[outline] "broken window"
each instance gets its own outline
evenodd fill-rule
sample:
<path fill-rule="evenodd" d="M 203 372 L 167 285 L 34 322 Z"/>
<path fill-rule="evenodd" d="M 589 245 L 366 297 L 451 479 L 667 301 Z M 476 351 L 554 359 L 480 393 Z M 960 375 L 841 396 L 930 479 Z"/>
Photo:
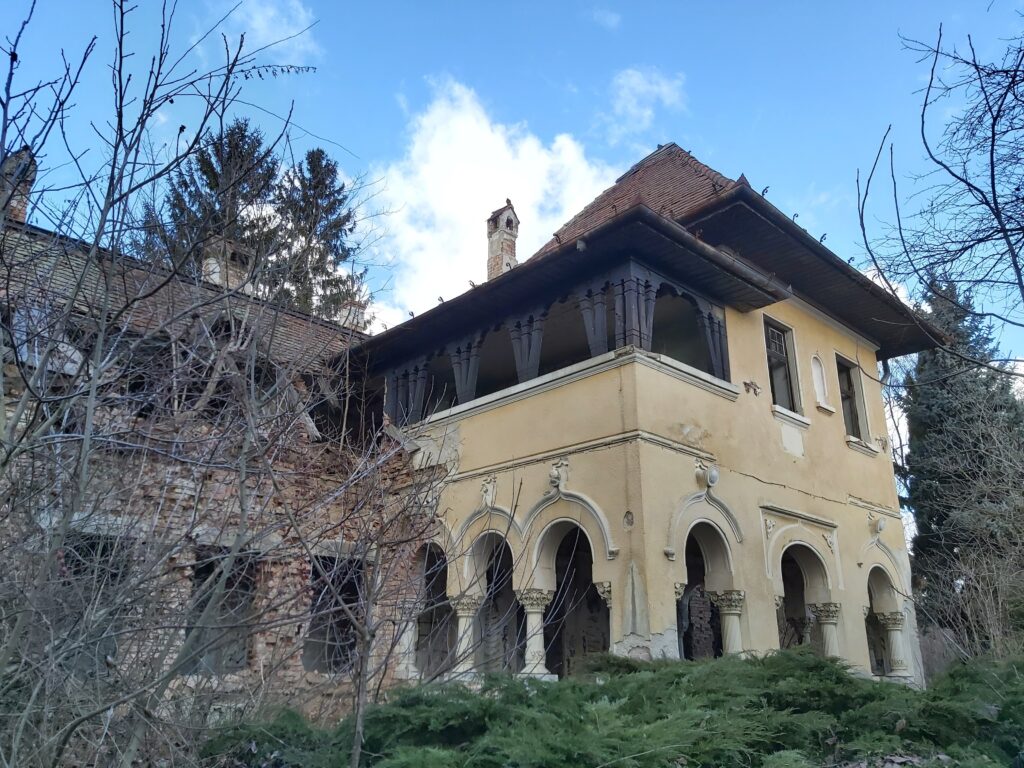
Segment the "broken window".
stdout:
<path fill-rule="evenodd" d="M 861 425 L 861 410 L 859 406 L 859 389 L 854 364 L 848 362 L 837 355 L 836 361 L 837 365 L 840 398 L 846 431 L 847 435 L 861 440 L 864 434 Z"/>
<path fill-rule="evenodd" d="M 117 634 L 120 623 L 119 608 L 123 610 L 127 600 L 120 593 L 129 561 L 126 549 L 129 541 L 123 537 L 89 533 L 74 533 L 68 535 L 61 553 L 61 567 L 63 586 L 58 599 L 61 604 L 56 620 L 69 622 L 65 634 L 69 648 L 68 665 L 78 673 L 87 675 L 100 674 L 109 669 L 117 654 Z"/>
<path fill-rule="evenodd" d="M 189 658 L 183 666 L 184 673 L 209 674 L 222 674 L 243 669 L 247 666 L 249 645 L 253 621 L 253 608 L 258 560 L 252 553 L 238 553 L 232 557 L 228 549 L 220 547 L 203 547 L 197 553 L 197 560 L 193 567 L 193 598 L 190 621 L 186 631 L 186 642 L 194 641 Z"/>
<path fill-rule="evenodd" d="M 453 619 L 453 611 L 446 592 L 448 573 L 448 565 L 444 552 L 435 543 L 423 546 L 420 557 L 422 573 L 422 609 L 417 619 L 416 634 L 416 668 L 427 678 L 444 671 L 450 664 L 450 656 L 455 644 L 456 623 Z"/>
<path fill-rule="evenodd" d="M 350 668 L 355 658 L 358 644 L 357 622 L 361 613 L 361 604 L 364 576 L 362 564 L 356 561 L 330 556 L 313 557 L 310 580 L 312 595 L 310 620 L 302 655 L 303 665 L 306 670 L 325 672 L 338 672 Z"/>
<path fill-rule="evenodd" d="M 792 364 L 792 331 L 766 319 L 765 324 L 765 336 L 769 377 L 773 403 L 788 410 L 796 412 L 799 408 L 794 385 L 795 375 Z"/>

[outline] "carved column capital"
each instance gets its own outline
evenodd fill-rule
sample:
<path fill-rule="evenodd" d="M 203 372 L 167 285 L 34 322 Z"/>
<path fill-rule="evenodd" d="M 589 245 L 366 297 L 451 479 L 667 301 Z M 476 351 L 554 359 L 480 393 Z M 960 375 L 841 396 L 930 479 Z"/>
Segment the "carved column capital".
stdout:
<path fill-rule="evenodd" d="M 678 602 L 684 596 L 687 585 L 687 582 L 675 582 L 674 587 L 675 598 Z"/>
<path fill-rule="evenodd" d="M 462 617 L 475 615 L 479 610 L 483 601 L 483 596 L 474 594 L 465 594 L 452 598 L 450 601 L 457 615 Z"/>
<path fill-rule="evenodd" d="M 610 581 L 593 582 L 599 595 L 609 608 L 611 607 L 612 599 L 612 586 Z"/>
<path fill-rule="evenodd" d="M 904 625 L 905 617 L 902 612 L 897 611 L 893 612 L 876 614 L 879 621 L 883 628 L 888 631 L 901 631 Z"/>
<path fill-rule="evenodd" d="M 725 590 L 725 591 L 714 593 L 708 593 L 712 600 L 718 607 L 721 613 L 738 615 L 742 612 L 745 595 L 744 590 Z"/>
<path fill-rule="evenodd" d="M 819 624 L 837 624 L 840 611 L 840 604 L 833 602 L 826 602 L 822 603 L 812 604 L 808 607 Z"/>
<path fill-rule="evenodd" d="M 554 597 L 554 591 L 537 588 L 527 588 L 515 591 L 516 598 L 527 613 L 543 612 Z"/>

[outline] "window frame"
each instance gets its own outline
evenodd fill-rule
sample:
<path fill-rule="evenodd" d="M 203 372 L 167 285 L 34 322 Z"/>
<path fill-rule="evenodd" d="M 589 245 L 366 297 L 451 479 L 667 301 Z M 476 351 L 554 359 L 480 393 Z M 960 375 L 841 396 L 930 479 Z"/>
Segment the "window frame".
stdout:
<path fill-rule="evenodd" d="M 773 406 L 788 412 L 803 415 L 803 411 L 797 351 L 794 332 L 792 328 L 767 314 L 763 314 L 763 332 L 762 336 L 764 344 L 766 369 L 768 373 L 768 385 Z M 773 330 L 782 334 L 785 347 L 785 363 L 790 402 L 788 406 L 779 402 L 776 396 L 773 375 L 772 356 L 779 353 L 772 351 L 769 342 L 769 329 Z"/>
<path fill-rule="evenodd" d="M 859 364 L 836 351 L 835 355 L 838 399 L 837 408 L 842 414 L 845 432 L 847 440 L 856 440 L 863 444 L 870 444 L 870 432 L 868 425 L 861 373 Z M 843 368 L 848 372 L 849 384 L 849 391 L 844 390 L 843 377 Z M 847 413 L 847 403 L 850 403 L 850 418 Z M 855 429 L 851 430 L 851 418 Z"/>

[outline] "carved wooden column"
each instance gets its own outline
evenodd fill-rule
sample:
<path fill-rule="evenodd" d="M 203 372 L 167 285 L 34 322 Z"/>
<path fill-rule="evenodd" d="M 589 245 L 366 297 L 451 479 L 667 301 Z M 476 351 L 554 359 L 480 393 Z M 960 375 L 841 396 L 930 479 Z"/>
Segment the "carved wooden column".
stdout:
<path fill-rule="evenodd" d="M 385 378 L 385 413 L 390 419 L 393 424 L 400 419 L 398 392 L 398 375 L 396 370 L 387 371 Z"/>
<path fill-rule="evenodd" d="M 728 590 L 718 593 L 708 593 L 719 609 L 721 619 L 723 650 L 723 654 L 739 654 L 743 652 L 742 634 L 740 620 L 744 602 L 745 594 L 743 590 Z"/>
<path fill-rule="evenodd" d="M 608 352 L 607 321 L 607 314 L 604 290 L 599 287 L 592 287 L 582 292 L 576 299 L 583 319 L 591 357 L 596 357 Z"/>
<path fill-rule="evenodd" d="M 520 384 L 534 378 L 538 375 L 543 335 L 543 329 L 545 316 L 543 311 L 536 311 L 511 324 L 509 328 L 518 380 Z"/>
<path fill-rule="evenodd" d="M 877 614 L 878 619 L 886 633 L 886 637 L 888 649 L 891 674 L 897 676 L 904 676 L 908 674 L 908 666 L 905 657 L 905 652 L 903 640 L 903 631 L 905 620 L 904 614 L 898 610 L 894 612 Z"/>
<path fill-rule="evenodd" d="M 615 332 L 615 344 L 616 348 L 620 348 L 626 345 L 626 327 L 625 294 L 623 281 L 614 281 L 611 286 L 611 290 L 613 294 L 614 308 Z"/>
<path fill-rule="evenodd" d="M 457 401 L 461 404 L 468 402 L 476 397 L 476 390 L 479 371 L 480 350 L 483 342 L 484 335 L 480 334 L 465 339 L 449 350 L 455 383 Z"/>
<path fill-rule="evenodd" d="M 474 626 L 476 617 L 480 609 L 483 599 L 481 595 L 467 594 L 452 599 L 451 603 L 457 616 L 457 632 L 458 636 L 456 658 L 453 670 L 455 675 L 462 676 L 472 674 L 474 666 Z"/>
<path fill-rule="evenodd" d="M 718 317 L 711 303 L 698 297 L 696 301 L 698 325 L 704 336 L 708 349 L 713 375 L 724 380 L 729 380 L 730 375 L 726 331 L 724 320 Z"/>
<path fill-rule="evenodd" d="M 638 312 L 640 331 L 640 347 L 648 352 L 652 349 L 653 327 L 654 312 L 656 300 L 657 290 L 655 283 L 651 280 L 637 279 Z"/>
<path fill-rule="evenodd" d="M 544 623 L 543 618 L 544 612 L 554 596 L 554 591 L 535 588 L 529 588 L 515 591 L 516 598 L 523 607 L 526 614 L 526 638 L 525 663 L 522 675 L 542 677 L 549 675 L 549 671 L 546 667 L 546 653 L 544 643 Z"/>
<path fill-rule="evenodd" d="M 840 653 L 838 635 L 838 622 L 840 610 L 840 604 L 833 602 L 811 604 L 809 608 L 821 629 L 822 647 L 823 652 L 826 657 L 839 657 Z"/>

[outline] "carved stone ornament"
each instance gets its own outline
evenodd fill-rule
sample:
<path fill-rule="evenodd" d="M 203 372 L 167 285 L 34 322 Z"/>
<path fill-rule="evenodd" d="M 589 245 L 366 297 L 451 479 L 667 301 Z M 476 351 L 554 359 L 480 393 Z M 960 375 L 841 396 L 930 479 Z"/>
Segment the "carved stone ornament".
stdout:
<path fill-rule="evenodd" d="M 496 494 L 496 475 L 489 475 L 483 482 L 481 486 L 481 509 L 491 509 L 494 505 Z"/>
<path fill-rule="evenodd" d="M 565 492 L 568 475 L 569 464 L 568 459 L 563 457 L 554 463 L 549 473 L 549 483 L 551 487 L 547 493 L 548 495 Z"/>
<path fill-rule="evenodd" d="M 603 581 L 599 582 L 593 582 L 598 594 L 610 609 L 612 600 L 612 585 L 610 581 Z"/>
<path fill-rule="evenodd" d="M 774 519 L 765 517 L 764 522 L 766 539 L 770 539 L 776 525 L 776 521 Z"/>
<path fill-rule="evenodd" d="M 776 610 L 782 609 L 785 604 L 785 600 L 784 596 L 780 595 L 775 595 L 774 600 Z"/>
<path fill-rule="evenodd" d="M 483 596 L 474 594 L 464 594 L 451 599 L 451 603 L 457 615 L 462 616 L 474 616 L 479 610 L 483 601 Z"/>
<path fill-rule="evenodd" d="M 721 613 L 726 614 L 738 614 L 742 612 L 745 594 L 743 590 L 727 590 L 722 592 L 712 593 L 708 593 L 711 597 L 712 601 L 717 605 Z"/>
<path fill-rule="evenodd" d="M 809 608 L 812 613 L 819 624 L 837 624 L 840 610 L 840 604 L 833 602 L 811 604 Z"/>
<path fill-rule="evenodd" d="M 528 613 L 543 612 L 554 597 L 554 591 L 537 588 L 527 588 L 520 590 L 516 590 L 515 594 L 518 601 Z"/>
<path fill-rule="evenodd" d="M 896 612 L 883 613 L 877 614 L 877 618 L 884 629 L 888 631 L 899 631 L 903 629 L 905 618 L 903 612 L 895 611 Z"/>
<path fill-rule="evenodd" d="M 830 531 L 822 534 L 823 539 L 831 552 L 835 553 L 836 547 L 836 535 L 834 531 Z"/>
<path fill-rule="evenodd" d="M 675 598 L 677 601 L 683 598 L 687 586 L 687 582 L 676 582 L 674 585 Z"/>
<path fill-rule="evenodd" d="M 706 464 L 702 459 L 698 458 L 695 461 L 695 473 L 698 485 L 706 489 L 713 488 L 718 482 L 720 475 L 718 467 L 713 464 Z"/>

